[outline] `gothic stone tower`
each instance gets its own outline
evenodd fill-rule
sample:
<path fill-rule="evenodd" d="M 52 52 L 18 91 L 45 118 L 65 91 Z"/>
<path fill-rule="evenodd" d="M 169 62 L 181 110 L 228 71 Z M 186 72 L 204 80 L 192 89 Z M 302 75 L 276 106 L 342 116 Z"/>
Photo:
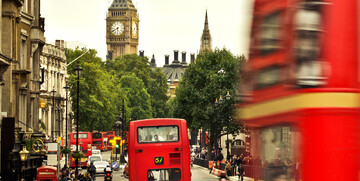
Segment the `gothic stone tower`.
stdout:
<path fill-rule="evenodd" d="M 106 33 L 107 55 L 107 59 L 114 59 L 115 57 L 122 56 L 126 54 L 130 54 L 137 53 L 138 47 L 139 38 L 138 34 L 139 20 L 137 10 L 133 4 L 131 0 L 113 0 L 112 4 L 108 9 L 108 14 L 106 20 Z"/>
<path fill-rule="evenodd" d="M 201 38 L 200 49 L 199 53 L 201 53 L 205 51 L 206 50 L 207 50 L 211 51 L 212 49 L 211 37 L 209 28 L 208 23 L 207 11 L 206 9 L 205 20 L 203 32 Z"/>

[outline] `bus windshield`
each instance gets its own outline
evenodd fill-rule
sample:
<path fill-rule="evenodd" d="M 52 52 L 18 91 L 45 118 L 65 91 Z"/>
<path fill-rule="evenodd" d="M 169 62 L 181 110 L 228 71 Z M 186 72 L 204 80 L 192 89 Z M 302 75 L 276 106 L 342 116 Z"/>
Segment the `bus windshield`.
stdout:
<path fill-rule="evenodd" d="M 138 127 L 137 132 L 138 133 L 137 135 L 138 143 L 149 143 L 168 142 L 178 142 L 179 140 L 179 130 L 178 126 L 174 125 L 170 125 L 172 126 L 156 126 L 142 127 Z"/>
<path fill-rule="evenodd" d="M 88 138 L 88 134 L 86 133 L 79 133 L 79 139 L 84 139 Z M 77 137 L 77 136 L 75 133 L 73 137 L 74 137 L 75 140 Z"/>

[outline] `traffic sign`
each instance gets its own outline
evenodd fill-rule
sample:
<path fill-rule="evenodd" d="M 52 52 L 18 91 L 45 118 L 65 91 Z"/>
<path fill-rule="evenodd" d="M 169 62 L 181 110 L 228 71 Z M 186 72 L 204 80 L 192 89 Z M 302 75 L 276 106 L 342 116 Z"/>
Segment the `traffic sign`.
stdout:
<path fill-rule="evenodd" d="M 117 162 L 113 162 L 112 165 L 113 170 L 114 169 L 118 168 L 118 166 L 119 166 Z"/>

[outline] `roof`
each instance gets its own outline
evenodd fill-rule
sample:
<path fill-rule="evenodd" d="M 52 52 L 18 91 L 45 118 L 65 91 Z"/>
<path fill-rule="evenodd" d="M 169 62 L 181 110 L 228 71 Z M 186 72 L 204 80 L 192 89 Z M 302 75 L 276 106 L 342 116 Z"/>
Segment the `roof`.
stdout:
<path fill-rule="evenodd" d="M 109 10 L 128 10 L 128 9 L 132 10 L 136 10 L 136 9 L 131 0 L 113 0 L 113 1 L 110 7 L 109 6 Z"/>
<path fill-rule="evenodd" d="M 179 82 L 182 78 L 188 65 L 182 64 L 179 62 L 172 62 L 172 64 L 163 67 L 162 70 L 164 73 L 168 82 L 168 83 L 172 84 L 174 82 Z"/>

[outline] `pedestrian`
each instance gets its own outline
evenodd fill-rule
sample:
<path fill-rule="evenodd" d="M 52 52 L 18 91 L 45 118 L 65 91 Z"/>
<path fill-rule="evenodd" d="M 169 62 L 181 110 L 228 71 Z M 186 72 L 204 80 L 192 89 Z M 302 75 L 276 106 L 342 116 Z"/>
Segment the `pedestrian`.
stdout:
<path fill-rule="evenodd" d="M 244 171 L 243 165 L 241 164 L 239 164 L 238 171 L 238 180 L 243 181 Z"/>
<path fill-rule="evenodd" d="M 87 170 L 93 180 L 95 180 L 95 175 L 96 169 L 93 163 L 94 162 L 91 162 L 89 168 L 88 166 L 88 170 Z"/>
<path fill-rule="evenodd" d="M 225 167 L 225 172 L 227 176 L 232 176 L 232 171 L 231 164 L 228 160 L 227 163 Z"/>

